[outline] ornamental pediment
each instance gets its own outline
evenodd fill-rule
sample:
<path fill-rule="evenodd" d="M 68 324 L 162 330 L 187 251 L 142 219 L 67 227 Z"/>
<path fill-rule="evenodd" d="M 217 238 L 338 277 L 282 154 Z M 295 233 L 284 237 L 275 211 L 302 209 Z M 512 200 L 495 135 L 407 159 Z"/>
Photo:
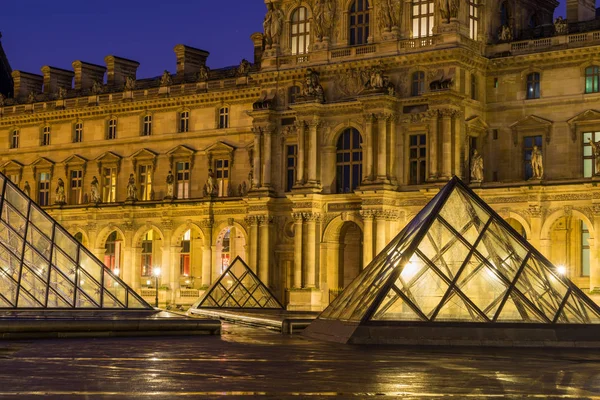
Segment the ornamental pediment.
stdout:
<path fill-rule="evenodd" d="M 596 122 L 600 120 L 600 112 L 595 110 L 590 109 L 583 112 L 568 120 L 567 123 L 571 125 L 572 124 L 586 122 Z"/>
<path fill-rule="evenodd" d="M 205 149 L 206 154 L 207 153 L 231 153 L 235 151 L 235 147 L 220 141 L 219 141 Z"/>
<path fill-rule="evenodd" d="M 538 129 L 541 127 L 546 128 L 550 128 L 553 124 L 553 122 L 549 120 L 533 115 L 531 115 L 522 119 L 511 125 L 512 130 L 513 129 L 519 130 Z"/>
<path fill-rule="evenodd" d="M 468 129 L 472 130 L 481 131 L 486 131 L 489 129 L 489 125 L 479 116 L 473 116 L 471 117 L 470 117 L 465 121 L 468 128 Z"/>
<path fill-rule="evenodd" d="M 131 159 L 152 159 L 157 158 L 158 154 L 146 148 L 144 148 L 137 151 L 130 156 Z"/>
<path fill-rule="evenodd" d="M 54 162 L 47 158 L 43 157 L 40 157 L 33 162 L 31 164 L 32 167 L 45 168 L 45 167 L 52 168 L 55 164 Z"/>
<path fill-rule="evenodd" d="M 23 164 L 17 161 L 13 160 L 10 160 L 6 162 L 1 166 L 0 165 L 0 170 L 5 171 L 15 170 L 19 170 L 23 168 Z"/>
<path fill-rule="evenodd" d="M 105 164 L 112 163 L 117 163 L 121 161 L 122 157 L 112 152 L 108 151 L 96 158 L 96 161 L 100 163 L 107 163 Z"/>
<path fill-rule="evenodd" d="M 167 152 L 167 155 L 171 157 L 190 157 L 194 155 L 196 151 L 184 145 L 179 145 L 172 149 Z"/>
<path fill-rule="evenodd" d="M 88 160 L 85 158 L 76 154 L 69 157 L 63 161 L 63 164 L 68 165 L 79 165 L 86 164 Z"/>

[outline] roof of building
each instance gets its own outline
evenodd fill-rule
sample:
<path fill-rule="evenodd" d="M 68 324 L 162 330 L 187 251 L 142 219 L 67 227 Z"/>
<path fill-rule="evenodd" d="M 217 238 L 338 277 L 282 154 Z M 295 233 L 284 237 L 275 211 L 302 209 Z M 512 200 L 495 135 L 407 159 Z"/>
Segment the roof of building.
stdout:
<path fill-rule="evenodd" d="M 13 82 L 11 74 L 13 72 L 0 40 L 0 93 L 6 97 L 11 97 L 13 89 Z M 0 32 L 0 38 L 3 36 Z"/>

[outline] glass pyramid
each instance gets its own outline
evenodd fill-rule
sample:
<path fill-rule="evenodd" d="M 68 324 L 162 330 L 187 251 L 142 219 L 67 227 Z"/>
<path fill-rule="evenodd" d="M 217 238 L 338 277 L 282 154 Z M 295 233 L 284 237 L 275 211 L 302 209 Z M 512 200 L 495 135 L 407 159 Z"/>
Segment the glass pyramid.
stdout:
<path fill-rule="evenodd" d="M 282 309 L 284 308 L 267 287 L 260 281 L 258 277 L 240 257 L 237 257 L 222 275 L 190 309 L 205 308 L 266 309 Z"/>
<path fill-rule="evenodd" d="M 317 319 L 346 321 L 360 323 L 371 321 L 440 321 L 496 323 L 558 323 L 583 324 L 600 323 L 600 308 L 569 280 L 558 272 L 556 268 L 455 176 L 438 194 L 367 267 L 323 312 Z"/>
<path fill-rule="evenodd" d="M 0 174 L 0 309 L 153 309 L 147 303 L 106 267 L 52 218 L 40 208 L 2 174 Z"/>

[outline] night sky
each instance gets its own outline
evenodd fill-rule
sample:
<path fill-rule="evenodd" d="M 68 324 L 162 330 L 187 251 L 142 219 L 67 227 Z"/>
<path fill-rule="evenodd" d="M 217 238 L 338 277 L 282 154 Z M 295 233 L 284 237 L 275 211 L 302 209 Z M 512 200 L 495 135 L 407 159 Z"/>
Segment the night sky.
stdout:
<path fill-rule="evenodd" d="M 99 2 L 91 0 L 3 0 L 0 13 L 0 30 L 3 34 L 2 43 L 13 69 L 41 74 L 40 69 L 44 64 L 71 70 L 71 62 L 78 60 L 104 65 L 104 57 L 111 54 L 141 62 L 137 75 L 139 79 L 160 75 L 164 69 L 175 72 L 175 58 L 173 47 L 180 43 L 210 51 L 208 66 L 215 68 L 239 64 L 242 58 L 252 59 L 252 46 L 250 35 L 254 32 L 261 31 L 265 9 L 264 0 L 103 0 Z M 556 14 L 565 16 L 563 0 Z"/>

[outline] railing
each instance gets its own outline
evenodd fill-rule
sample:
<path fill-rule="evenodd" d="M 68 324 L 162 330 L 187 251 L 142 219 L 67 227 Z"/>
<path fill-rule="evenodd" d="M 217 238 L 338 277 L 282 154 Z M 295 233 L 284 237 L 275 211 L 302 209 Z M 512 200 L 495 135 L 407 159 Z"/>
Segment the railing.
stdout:
<path fill-rule="evenodd" d="M 548 49 L 559 46 L 568 47 L 572 45 L 576 47 L 593 42 L 600 41 L 600 31 L 595 31 L 593 32 L 588 32 L 537 39 L 498 44 L 494 46 L 490 46 L 488 52 L 491 54 L 500 53 L 509 50 L 514 54 L 530 52 L 542 49 Z"/>
<path fill-rule="evenodd" d="M 199 291 L 196 289 L 180 289 L 180 297 L 183 298 L 198 298 L 199 296 Z"/>
<path fill-rule="evenodd" d="M 427 47 L 433 46 L 435 43 L 435 37 L 426 37 L 424 38 L 416 38 L 412 39 L 404 40 L 400 42 L 400 49 L 405 50 L 417 49 Z"/>
<path fill-rule="evenodd" d="M 142 288 L 140 291 L 141 296 L 144 297 L 155 297 L 156 295 L 156 289 L 146 288 Z"/>

